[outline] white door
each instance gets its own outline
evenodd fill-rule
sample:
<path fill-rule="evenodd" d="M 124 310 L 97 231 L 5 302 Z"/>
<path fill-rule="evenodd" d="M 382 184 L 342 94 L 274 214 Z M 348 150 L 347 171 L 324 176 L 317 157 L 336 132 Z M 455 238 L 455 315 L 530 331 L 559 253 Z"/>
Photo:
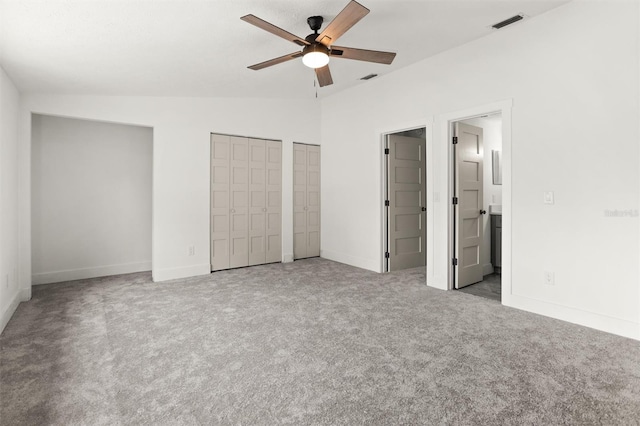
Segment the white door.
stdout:
<path fill-rule="evenodd" d="M 248 265 L 256 265 L 265 263 L 266 255 L 266 180 L 266 148 L 264 140 L 249 139 L 249 241 Z"/>
<path fill-rule="evenodd" d="M 306 214 L 307 216 L 307 247 L 306 251 L 307 257 L 315 257 L 320 256 L 320 146 L 307 145 L 307 188 L 306 192 L 307 206 Z"/>
<path fill-rule="evenodd" d="M 229 153 L 230 141 L 230 137 L 226 135 L 211 134 L 211 220 L 210 224 L 211 232 L 211 245 L 210 249 L 211 265 L 212 271 L 229 268 L 229 243 L 230 205 L 229 201 L 230 185 L 229 176 L 230 158 Z"/>
<path fill-rule="evenodd" d="M 455 256 L 457 260 L 456 273 L 456 288 L 461 288 L 483 280 L 480 248 L 483 236 L 482 230 L 483 192 L 483 132 L 481 128 L 462 123 L 454 123 L 454 135 L 458 141 L 455 146 L 455 191 L 458 202 L 455 206 L 456 217 L 457 221 L 456 226 Z"/>
<path fill-rule="evenodd" d="M 320 147 L 316 146 L 294 143 L 294 247 L 294 259 L 297 259 L 320 256 Z"/>
<path fill-rule="evenodd" d="M 295 143 L 293 145 L 294 174 L 293 181 L 293 191 L 294 219 L 293 223 L 294 241 L 294 259 L 303 258 L 307 257 L 307 232 L 306 197 L 307 176 L 306 169 L 306 145 Z"/>
<path fill-rule="evenodd" d="M 281 143 L 276 141 L 249 139 L 249 265 L 254 265 L 281 261 L 281 172 Z"/>
<path fill-rule="evenodd" d="M 425 182 L 426 176 L 425 167 L 426 163 L 425 154 L 426 143 L 424 139 L 395 135 L 388 135 L 388 144 L 387 166 L 388 174 L 388 196 L 389 200 L 388 219 L 389 271 L 418 267 L 426 265 L 426 229 Z"/>
<path fill-rule="evenodd" d="M 249 184 L 248 186 L 249 164 L 248 160 L 249 152 L 249 140 L 246 138 L 231 136 L 230 141 L 230 234 L 230 268 L 248 266 L 248 252 L 249 248 L 248 227 L 249 205 L 248 207 L 249 195 Z"/>
<path fill-rule="evenodd" d="M 265 161 L 266 171 L 266 182 L 265 189 L 266 199 L 265 238 L 266 245 L 265 250 L 265 262 L 269 263 L 282 261 L 282 234 L 281 232 L 282 222 L 282 142 L 270 141 L 265 141 L 266 155 Z"/>

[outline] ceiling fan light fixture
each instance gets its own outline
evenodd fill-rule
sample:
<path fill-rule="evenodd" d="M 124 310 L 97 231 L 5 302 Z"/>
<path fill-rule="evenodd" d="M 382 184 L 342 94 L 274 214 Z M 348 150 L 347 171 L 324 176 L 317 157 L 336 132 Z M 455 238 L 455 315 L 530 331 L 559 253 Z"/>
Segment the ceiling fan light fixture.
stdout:
<path fill-rule="evenodd" d="M 326 66 L 329 62 L 329 51 L 327 47 L 319 43 L 314 43 L 307 46 L 303 49 L 303 56 L 302 61 L 305 66 L 309 67 L 314 69 L 319 68 Z"/>

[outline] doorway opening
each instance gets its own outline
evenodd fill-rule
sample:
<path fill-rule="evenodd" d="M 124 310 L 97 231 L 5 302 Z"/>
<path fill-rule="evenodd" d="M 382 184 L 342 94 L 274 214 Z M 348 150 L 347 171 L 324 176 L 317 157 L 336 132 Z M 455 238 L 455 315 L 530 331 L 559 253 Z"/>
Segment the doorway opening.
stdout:
<path fill-rule="evenodd" d="M 31 253 L 31 281 L 34 285 L 54 283 L 152 270 L 153 128 L 130 124 L 33 113 L 31 117 Z"/>
<path fill-rule="evenodd" d="M 450 130 L 453 144 L 453 210 L 453 288 L 466 293 L 502 302 L 502 154 L 502 112 L 498 111 L 451 122 Z"/>
<path fill-rule="evenodd" d="M 426 266 L 426 130 L 425 126 L 384 135 L 384 172 L 383 245 L 384 249 L 383 272 L 387 272 Z"/>

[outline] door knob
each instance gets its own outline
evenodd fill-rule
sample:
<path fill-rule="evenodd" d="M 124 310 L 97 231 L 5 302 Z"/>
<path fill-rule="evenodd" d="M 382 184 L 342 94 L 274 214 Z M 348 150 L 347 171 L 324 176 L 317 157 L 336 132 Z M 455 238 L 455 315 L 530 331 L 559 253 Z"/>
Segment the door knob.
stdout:
<path fill-rule="evenodd" d="M 486 214 L 486 210 L 480 210 L 480 214 L 484 214 L 482 215 Z"/>

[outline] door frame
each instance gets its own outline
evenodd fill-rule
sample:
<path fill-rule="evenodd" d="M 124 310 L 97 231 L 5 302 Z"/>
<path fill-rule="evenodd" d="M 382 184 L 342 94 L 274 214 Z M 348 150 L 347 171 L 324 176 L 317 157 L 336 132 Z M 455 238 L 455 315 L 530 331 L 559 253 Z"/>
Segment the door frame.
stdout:
<path fill-rule="evenodd" d="M 453 131 L 453 124 L 458 121 L 474 118 L 493 113 L 500 113 L 502 117 L 502 257 L 501 280 L 501 304 L 510 305 L 512 290 L 512 282 L 511 278 L 512 270 L 512 144 L 511 132 L 513 99 L 508 99 L 498 102 L 481 105 L 471 108 L 437 116 L 439 132 L 439 143 L 447 147 L 448 211 L 447 215 L 448 231 L 448 249 L 447 268 L 448 272 L 447 287 L 448 291 L 454 289 L 455 267 L 451 261 L 455 256 L 455 210 L 452 200 L 455 194 L 455 158 L 454 147 L 452 143 Z"/>
<path fill-rule="evenodd" d="M 384 273 L 389 272 L 387 259 L 384 257 L 388 246 L 388 218 L 385 202 L 387 198 L 388 182 L 388 175 L 386 157 L 384 152 L 387 145 L 387 137 L 393 134 L 423 128 L 425 129 L 426 148 L 425 151 L 425 169 L 426 183 L 425 187 L 426 191 L 425 197 L 426 203 L 426 228 L 425 230 L 426 242 L 425 258 L 427 270 L 433 266 L 430 260 L 430 255 L 433 251 L 433 239 L 429 238 L 431 226 L 433 225 L 432 212 L 432 206 L 427 195 L 432 191 L 432 180 L 430 163 L 432 155 L 433 135 L 433 117 L 426 120 L 418 120 L 411 122 L 400 124 L 392 128 L 378 131 L 380 138 L 378 148 L 380 155 L 380 167 L 381 173 L 380 190 L 380 218 L 381 242 L 379 255 L 380 263 L 380 271 Z"/>

